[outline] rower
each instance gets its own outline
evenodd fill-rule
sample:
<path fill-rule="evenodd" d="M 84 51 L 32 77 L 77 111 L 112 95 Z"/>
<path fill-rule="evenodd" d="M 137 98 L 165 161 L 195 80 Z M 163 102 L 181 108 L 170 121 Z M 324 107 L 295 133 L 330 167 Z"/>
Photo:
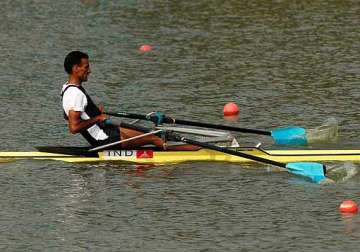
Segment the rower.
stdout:
<path fill-rule="evenodd" d="M 73 134 L 80 133 L 93 147 L 106 145 L 127 139 L 134 138 L 130 141 L 122 141 L 118 148 L 127 149 L 135 149 L 144 145 L 152 144 L 162 149 L 166 149 L 166 141 L 155 135 L 143 134 L 150 131 L 145 128 L 122 123 L 119 127 L 109 123 L 108 117 L 104 113 L 103 107 L 99 107 L 95 104 L 87 93 L 82 84 L 88 80 L 88 77 L 91 72 L 90 69 L 89 58 L 87 54 L 79 51 L 71 51 L 66 57 L 64 61 L 64 66 L 65 70 L 68 75 L 68 81 L 63 86 L 61 94 L 62 98 L 62 105 L 65 118 L 68 122 L 69 131 Z M 176 150 L 194 150 L 199 149 L 199 147 L 187 144 L 185 145 L 169 146 L 167 149 Z M 145 135 L 142 137 L 138 136 Z"/>

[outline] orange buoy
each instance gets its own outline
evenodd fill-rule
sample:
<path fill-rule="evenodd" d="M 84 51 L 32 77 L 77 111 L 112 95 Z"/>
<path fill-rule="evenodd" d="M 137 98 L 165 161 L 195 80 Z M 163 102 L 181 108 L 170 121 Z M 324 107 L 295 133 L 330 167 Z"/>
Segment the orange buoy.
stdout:
<path fill-rule="evenodd" d="M 149 52 L 153 50 L 153 46 L 147 44 L 143 44 L 145 45 L 140 46 L 139 51 L 143 53 Z"/>
<path fill-rule="evenodd" d="M 340 205 L 339 209 L 341 213 L 357 213 L 358 211 L 358 207 L 357 203 L 351 200 L 347 200 L 343 201 Z"/>
<path fill-rule="evenodd" d="M 232 102 L 225 104 L 223 111 L 225 117 L 226 116 L 233 116 L 238 114 L 239 112 L 239 108 L 236 103 Z"/>

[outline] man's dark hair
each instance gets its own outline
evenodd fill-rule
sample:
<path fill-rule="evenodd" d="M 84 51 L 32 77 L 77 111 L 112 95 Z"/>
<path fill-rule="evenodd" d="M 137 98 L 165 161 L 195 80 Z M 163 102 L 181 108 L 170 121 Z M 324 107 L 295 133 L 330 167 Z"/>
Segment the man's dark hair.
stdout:
<path fill-rule="evenodd" d="M 87 54 L 79 51 L 72 51 L 65 57 L 64 64 L 65 71 L 69 74 L 73 73 L 72 72 L 72 68 L 74 65 L 78 65 L 81 63 L 81 59 L 86 58 L 84 59 L 88 59 L 89 57 Z"/>

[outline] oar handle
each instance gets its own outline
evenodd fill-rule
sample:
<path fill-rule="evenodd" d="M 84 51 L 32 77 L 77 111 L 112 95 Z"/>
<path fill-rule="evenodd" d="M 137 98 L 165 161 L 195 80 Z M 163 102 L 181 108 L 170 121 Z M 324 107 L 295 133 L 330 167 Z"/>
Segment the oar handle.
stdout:
<path fill-rule="evenodd" d="M 127 118 L 134 119 L 149 120 L 147 116 L 145 115 L 136 114 L 124 112 L 105 112 L 105 114 L 112 116 L 118 117 L 122 117 Z"/>
<path fill-rule="evenodd" d="M 250 133 L 254 134 L 267 135 L 271 136 L 271 132 L 269 131 L 254 129 L 241 128 L 237 127 L 230 126 L 217 124 L 212 124 L 192 121 L 176 119 L 166 116 L 163 118 L 163 122 L 169 124 L 180 124 L 184 125 L 201 127 L 217 129 L 245 133 Z M 112 112 L 106 112 L 107 115 L 118 117 L 123 117 L 133 119 L 149 120 L 154 121 L 150 119 L 154 119 L 157 117 L 151 114 L 149 115 L 150 116 L 131 113 L 121 112 L 116 113 Z"/>

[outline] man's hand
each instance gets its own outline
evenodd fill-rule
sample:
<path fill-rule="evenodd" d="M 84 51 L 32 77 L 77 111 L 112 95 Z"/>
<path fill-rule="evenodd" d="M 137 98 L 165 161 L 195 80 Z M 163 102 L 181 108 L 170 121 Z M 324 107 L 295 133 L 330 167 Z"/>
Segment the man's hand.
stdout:
<path fill-rule="evenodd" d="M 86 120 L 81 119 L 81 112 L 71 110 L 69 111 L 68 120 L 68 124 L 70 132 L 73 134 L 80 132 L 88 128 L 97 123 L 103 122 L 104 121 L 108 118 L 107 115 L 103 114 L 101 114 L 97 116 L 90 119 Z"/>
<path fill-rule="evenodd" d="M 102 104 L 101 103 L 98 107 L 102 115 L 103 114 L 105 113 L 104 105 Z"/>
<path fill-rule="evenodd" d="M 104 115 L 102 111 L 102 114 L 98 115 L 97 118 L 98 122 L 103 122 L 108 119 L 108 117 L 105 113 Z"/>
<path fill-rule="evenodd" d="M 104 122 L 106 124 L 107 121 L 111 119 L 108 119 L 108 117 L 105 113 L 105 110 L 103 104 L 99 104 L 98 109 L 99 107 L 99 111 L 102 113 L 98 116 L 98 122 Z"/>

